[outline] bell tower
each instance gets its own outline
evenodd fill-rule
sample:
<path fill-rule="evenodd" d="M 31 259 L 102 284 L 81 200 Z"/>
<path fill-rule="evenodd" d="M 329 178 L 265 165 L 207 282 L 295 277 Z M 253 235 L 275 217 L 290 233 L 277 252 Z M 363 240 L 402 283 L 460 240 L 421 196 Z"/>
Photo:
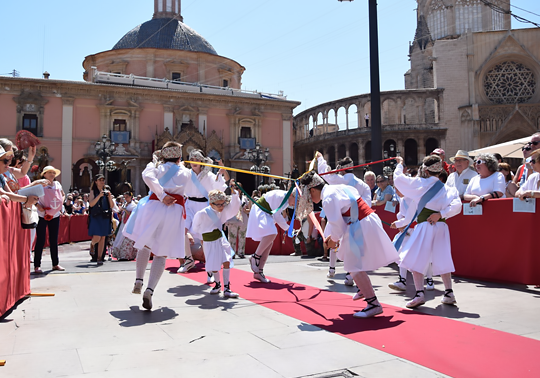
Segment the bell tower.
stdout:
<path fill-rule="evenodd" d="M 182 22 L 183 22 L 183 18 L 181 15 L 181 0 L 154 0 L 154 12 L 153 19 L 162 18 L 170 18 L 168 19 L 174 18 Z"/>

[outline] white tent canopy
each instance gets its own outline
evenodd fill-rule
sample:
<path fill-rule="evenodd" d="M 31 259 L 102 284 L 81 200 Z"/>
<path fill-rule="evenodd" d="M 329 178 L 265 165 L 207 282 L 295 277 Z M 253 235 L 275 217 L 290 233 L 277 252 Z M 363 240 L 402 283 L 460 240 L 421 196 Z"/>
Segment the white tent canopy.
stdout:
<path fill-rule="evenodd" d="M 477 156 L 483 153 L 492 153 L 490 154 L 499 153 L 504 157 L 513 158 L 523 158 L 523 154 L 521 148 L 531 140 L 531 136 L 511 141 L 483 148 L 471 151 L 469 151 L 469 156 Z"/>

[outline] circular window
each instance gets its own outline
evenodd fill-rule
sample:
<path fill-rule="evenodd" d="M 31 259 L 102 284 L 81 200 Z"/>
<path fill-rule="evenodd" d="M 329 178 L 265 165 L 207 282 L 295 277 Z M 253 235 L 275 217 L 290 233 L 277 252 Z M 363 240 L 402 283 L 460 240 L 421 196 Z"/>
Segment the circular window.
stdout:
<path fill-rule="evenodd" d="M 536 82 L 535 77 L 533 72 L 523 64 L 510 61 L 498 64 L 486 74 L 484 81 L 484 89 L 487 96 L 491 102 L 498 104 L 508 104 L 523 103 L 531 99 L 535 92 Z"/>

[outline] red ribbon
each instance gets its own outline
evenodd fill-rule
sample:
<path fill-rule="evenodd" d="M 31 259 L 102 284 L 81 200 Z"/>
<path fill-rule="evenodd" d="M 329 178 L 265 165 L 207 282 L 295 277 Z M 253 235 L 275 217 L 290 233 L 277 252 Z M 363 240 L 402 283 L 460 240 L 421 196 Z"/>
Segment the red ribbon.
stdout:
<path fill-rule="evenodd" d="M 320 173 L 319 176 L 335 173 L 361 167 L 366 166 L 372 165 L 396 159 L 397 158 L 393 157 L 391 158 L 385 159 L 373 162 L 363 164 L 359 165 L 331 171 L 323 173 Z"/>

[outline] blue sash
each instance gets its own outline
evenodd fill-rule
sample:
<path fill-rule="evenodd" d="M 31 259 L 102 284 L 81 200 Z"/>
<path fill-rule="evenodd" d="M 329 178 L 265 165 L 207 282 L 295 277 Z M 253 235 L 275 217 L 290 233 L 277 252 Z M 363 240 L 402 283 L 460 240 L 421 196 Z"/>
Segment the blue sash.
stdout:
<path fill-rule="evenodd" d="M 204 187 L 199 180 L 196 173 L 192 170 L 191 173 L 191 180 L 196 187 L 202 195 L 203 197 L 208 198 L 208 193 Z"/>
<path fill-rule="evenodd" d="M 418 204 L 416 212 L 408 226 L 404 230 L 398 238 L 393 244 L 398 252 L 402 244 L 405 236 L 408 230 L 417 217 L 431 199 L 445 186 L 440 180 L 436 180 L 438 181 L 423 195 Z"/>
<path fill-rule="evenodd" d="M 295 214 L 297 207 L 297 203 L 299 194 L 297 191 L 295 198 L 295 203 L 292 218 L 291 217 L 289 228 L 287 233 L 289 238 L 292 238 L 293 236 L 294 226 Z M 295 185 L 291 186 L 294 187 L 294 186 Z"/>
<path fill-rule="evenodd" d="M 152 192 L 150 191 L 148 196 L 146 196 L 139 201 L 137 207 L 133 211 L 126 224 L 125 227 L 127 233 L 132 234 L 135 222 L 136 222 L 137 215 L 139 208 L 144 206 L 148 202 Z M 158 180 L 160 185 L 163 186 L 171 180 L 177 173 L 180 169 L 179 165 L 173 164 L 169 169 L 162 177 Z"/>
<path fill-rule="evenodd" d="M 357 200 L 350 190 L 345 187 L 343 188 L 349 199 L 351 203 L 350 208 L 350 215 L 349 236 L 349 246 L 351 250 L 359 259 L 361 265 L 361 260 L 364 255 L 364 240 L 360 222 L 358 218 L 358 205 Z"/>
<path fill-rule="evenodd" d="M 204 209 L 204 210 L 209 217 L 210 219 L 213 223 L 215 228 L 221 231 L 222 236 L 223 240 L 227 240 L 227 239 L 223 230 L 222 224 L 213 209 L 209 206 Z M 231 257 L 230 268 L 234 267 L 234 262 L 232 258 L 235 254 L 234 250 L 230 246 L 231 252 Z"/>

